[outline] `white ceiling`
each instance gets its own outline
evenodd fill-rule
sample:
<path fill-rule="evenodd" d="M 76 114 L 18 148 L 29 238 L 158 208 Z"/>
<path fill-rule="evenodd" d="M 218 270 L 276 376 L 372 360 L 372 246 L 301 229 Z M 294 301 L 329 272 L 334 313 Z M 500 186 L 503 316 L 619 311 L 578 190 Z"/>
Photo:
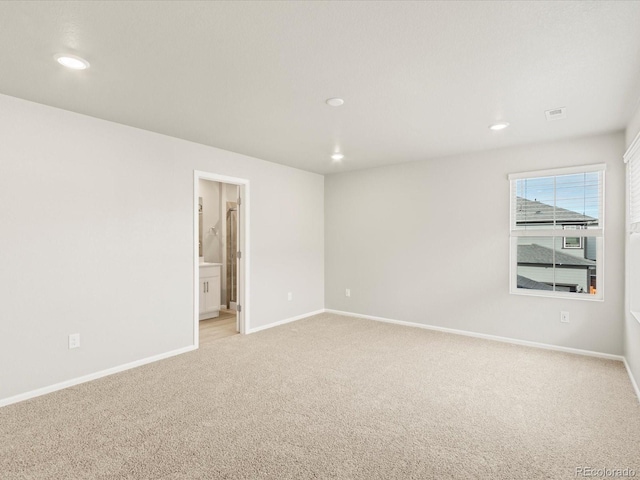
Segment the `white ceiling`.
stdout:
<path fill-rule="evenodd" d="M 316 172 L 327 173 L 623 129 L 637 105 L 640 84 L 640 2 L 237 2 L 0 2 L 0 93 L 2 93 Z M 91 61 L 91 68 L 83 72 L 68 71 L 53 61 L 54 54 L 72 52 Z M 544 110 L 567 106 L 567 119 L 547 123 Z M 490 123 L 505 119 L 512 127 L 499 133 L 487 130 Z M 345 105 L 334 109 L 323 102 L 336 95 L 345 99 Z M 340 166 L 332 163 L 329 157 L 337 147 L 346 155 Z"/>

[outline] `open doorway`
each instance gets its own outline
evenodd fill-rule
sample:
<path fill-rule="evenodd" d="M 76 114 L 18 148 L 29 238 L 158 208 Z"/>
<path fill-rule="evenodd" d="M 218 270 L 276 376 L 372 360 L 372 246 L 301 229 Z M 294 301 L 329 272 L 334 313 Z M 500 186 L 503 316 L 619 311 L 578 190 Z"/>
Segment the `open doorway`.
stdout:
<path fill-rule="evenodd" d="M 248 318 L 247 312 L 248 302 L 246 275 L 248 259 L 248 180 L 235 178 L 197 171 L 194 174 L 194 246 L 195 259 L 194 274 L 194 303 L 195 307 L 194 342 L 196 346 L 204 345 L 226 337 L 247 332 Z"/>

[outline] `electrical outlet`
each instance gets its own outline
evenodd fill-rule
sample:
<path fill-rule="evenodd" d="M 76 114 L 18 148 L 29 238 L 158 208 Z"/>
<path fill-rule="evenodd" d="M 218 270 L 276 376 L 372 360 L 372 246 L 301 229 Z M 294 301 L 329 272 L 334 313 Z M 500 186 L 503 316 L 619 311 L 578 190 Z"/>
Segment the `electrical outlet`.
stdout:
<path fill-rule="evenodd" d="M 81 334 L 78 333 L 74 334 L 70 334 L 68 338 L 68 348 L 71 349 L 78 348 L 80 345 L 80 335 Z"/>
<path fill-rule="evenodd" d="M 293 297 L 293 296 L 292 292 L 288 292 L 288 301 L 292 301 Z"/>
<path fill-rule="evenodd" d="M 351 296 L 350 289 L 346 289 L 345 294 L 346 297 L 350 297 Z"/>
<path fill-rule="evenodd" d="M 569 323 L 569 312 L 567 311 L 561 311 L 560 314 L 560 321 L 563 323 Z"/>

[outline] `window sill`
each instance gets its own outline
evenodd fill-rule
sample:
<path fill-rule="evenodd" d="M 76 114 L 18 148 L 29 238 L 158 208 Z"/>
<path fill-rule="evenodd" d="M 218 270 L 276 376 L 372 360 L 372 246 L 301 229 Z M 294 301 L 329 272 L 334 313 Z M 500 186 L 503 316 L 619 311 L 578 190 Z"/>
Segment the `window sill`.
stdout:
<path fill-rule="evenodd" d="M 604 300 L 603 295 L 595 295 L 576 293 L 554 292 L 549 292 L 538 290 L 533 290 L 519 289 L 515 290 L 511 289 L 510 294 L 515 295 L 530 296 L 574 300 L 596 302 L 603 302 Z M 637 314 L 636 318 L 640 317 L 640 312 L 631 312 L 635 315 Z"/>

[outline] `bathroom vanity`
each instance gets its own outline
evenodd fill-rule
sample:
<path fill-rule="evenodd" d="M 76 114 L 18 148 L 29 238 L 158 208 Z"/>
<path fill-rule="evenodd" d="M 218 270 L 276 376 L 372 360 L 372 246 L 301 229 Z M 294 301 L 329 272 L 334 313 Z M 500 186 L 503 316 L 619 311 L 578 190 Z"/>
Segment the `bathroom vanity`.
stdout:
<path fill-rule="evenodd" d="M 199 319 L 201 320 L 218 317 L 220 312 L 221 294 L 221 268 L 222 264 L 218 263 L 213 263 L 201 262 L 199 265 Z"/>

